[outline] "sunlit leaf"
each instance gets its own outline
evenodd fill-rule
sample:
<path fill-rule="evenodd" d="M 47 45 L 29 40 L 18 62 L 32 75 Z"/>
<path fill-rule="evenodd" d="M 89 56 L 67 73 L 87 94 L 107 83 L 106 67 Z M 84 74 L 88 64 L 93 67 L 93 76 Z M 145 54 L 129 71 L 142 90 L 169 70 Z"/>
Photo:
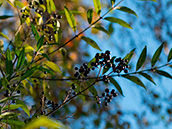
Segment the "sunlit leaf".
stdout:
<path fill-rule="evenodd" d="M 101 51 L 100 47 L 99 47 L 95 41 L 87 37 L 83 36 L 80 38 L 83 39 L 86 43 L 90 45 L 94 48 Z"/>
<path fill-rule="evenodd" d="M 170 51 L 171 52 L 169 52 L 167 61 L 169 62 L 172 58 L 172 47 Z"/>
<path fill-rule="evenodd" d="M 136 16 L 137 17 L 138 17 L 136 13 L 131 9 L 127 7 L 123 6 L 119 6 L 121 7 L 117 7 L 118 10 L 129 13 L 130 14 L 132 14 Z"/>
<path fill-rule="evenodd" d="M 5 117 L 6 116 L 10 116 L 16 114 L 12 112 L 6 112 L 0 115 L 0 119 Z"/>
<path fill-rule="evenodd" d="M 87 19 L 89 24 L 91 24 L 93 16 L 93 9 L 89 9 L 87 12 Z"/>
<path fill-rule="evenodd" d="M 160 70 L 155 70 L 156 73 L 165 77 L 172 79 L 172 76 L 168 73 L 164 71 Z"/>
<path fill-rule="evenodd" d="M 101 12 L 101 5 L 100 0 L 93 0 L 94 6 L 96 11 L 99 16 Z"/>
<path fill-rule="evenodd" d="M 109 37 L 110 35 L 110 34 L 106 29 L 99 25 L 100 26 L 94 26 L 93 28 L 103 32 L 107 34 Z"/>
<path fill-rule="evenodd" d="M 123 93 L 123 92 L 120 86 L 116 80 L 114 78 L 110 77 L 109 76 L 110 81 L 116 88 L 121 95 L 124 96 Z"/>
<path fill-rule="evenodd" d="M 25 48 L 23 48 L 19 55 L 16 67 L 18 69 L 22 66 L 25 60 Z"/>
<path fill-rule="evenodd" d="M 37 51 L 43 46 L 44 42 L 44 36 L 43 34 L 39 40 L 38 39 L 37 47 Z"/>
<path fill-rule="evenodd" d="M 17 8 L 18 5 L 19 8 L 23 8 L 25 6 L 22 2 L 15 0 L 14 3 L 14 4 Z"/>
<path fill-rule="evenodd" d="M 0 100 L 0 103 L 3 103 L 9 100 L 13 100 L 15 98 L 20 96 L 18 95 L 16 96 L 14 96 L 6 97 Z"/>
<path fill-rule="evenodd" d="M 8 15 L 2 15 L 1 17 L 0 15 L 0 20 L 5 20 L 5 19 L 13 17 L 14 16 Z"/>
<path fill-rule="evenodd" d="M 151 76 L 146 73 L 140 72 L 139 73 L 139 74 L 146 78 L 146 79 L 150 81 L 154 84 L 156 85 L 156 84 Z"/>
<path fill-rule="evenodd" d="M 8 36 L 7 36 L 1 32 L 0 33 L 0 37 L 3 37 L 7 39 L 8 40 L 9 40 Z"/>
<path fill-rule="evenodd" d="M 76 23 L 75 18 L 71 11 L 65 6 L 64 5 L 64 9 L 67 20 L 70 26 L 73 30 L 75 33 L 76 31 Z"/>
<path fill-rule="evenodd" d="M 113 23 L 116 23 L 124 27 L 132 29 L 132 27 L 126 22 L 121 19 L 120 19 L 113 17 L 108 17 L 104 18 L 104 19 L 109 21 Z"/>
<path fill-rule="evenodd" d="M 116 0 L 111 0 L 111 5 L 113 6 L 115 4 Z"/>
<path fill-rule="evenodd" d="M 147 50 L 147 46 L 145 46 L 145 47 L 142 51 L 136 65 L 136 71 L 140 69 L 140 68 L 144 63 L 146 59 Z"/>
<path fill-rule="evenodd" d="M 41 117 L 35 119 L 27 124 L 23 129 L 35 129 L 40 127 L 53 128 L 59 129 L 66 128 L 66 129 L 68 128 L 64 126 L 60 121 L 54 120 L 45 116 L 41 116 Z"/>
<path fill-rule="evenodd" d="M 51 69 L 55 72 L 61 73 L 61 71 L 59 67 L 59 66 L 54 63 L 50 61 L 45 61 L 44 64 L 45 65 Z"/>
<path fill-rule="evenodd" d="M 159 58 L 162 51 L 162 50 L 164 43 L 162 43 L 159 48 L 158 48 L 154 54 L 152 59 L 151 62 L 151 66 L 153 67 L 155 65 Z"/>
<path fill-rule="evenodd" d="M 39 38 L 40 38 L 38 33 L 34 25 L 32 24 L 31 23 L 31 27 L 32 33 L 33 33 L 36 40 L 38 43 Z"/>
<path fill-rule="evenodd" d="M 56 8 L 53 0 L 46 0 L 47 6 L 47 11 L 50 15 L 54 10 L 55 13 L 56 9 Z"/>
<path fill-rule="evenodd" d="M 145 89 L 146 91 L 146 88 L 142 81 L 137 77 L 128 75 L 123 75 L 121 76 L 137 84 L 138 85 L 139 85 Z"/>

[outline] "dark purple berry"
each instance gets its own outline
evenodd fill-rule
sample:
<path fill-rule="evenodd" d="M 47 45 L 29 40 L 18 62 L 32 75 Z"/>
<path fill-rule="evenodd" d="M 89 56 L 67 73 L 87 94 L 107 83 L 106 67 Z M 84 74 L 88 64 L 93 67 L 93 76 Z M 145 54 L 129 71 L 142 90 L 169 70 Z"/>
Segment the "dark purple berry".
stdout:
<path fill-rule="evenodd" d="M 124 73 L 128 73 L 128 70 L 126 69 L 125 68 Z"/>
<path fill-rule="evenodd" d="M 110 90 L 107 88 L 105 90 L 106 93 L 109 93 Z"/>

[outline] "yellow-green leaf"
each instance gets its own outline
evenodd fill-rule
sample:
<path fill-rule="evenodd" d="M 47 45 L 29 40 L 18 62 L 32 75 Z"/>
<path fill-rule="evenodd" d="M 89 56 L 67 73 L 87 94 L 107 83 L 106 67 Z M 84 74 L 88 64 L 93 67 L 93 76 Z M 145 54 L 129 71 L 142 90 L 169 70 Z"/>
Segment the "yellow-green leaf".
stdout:
<path fill-rule="evenodd" d="M 9 40 L 8 36 L 7 36 L 1 32 L 0 33 L 0 37 L 3 37 L 7 39 L 8 40 Z"/>
<path fill-rule="evenodd" d="M 65 6 L 64 5 L 64 9 L 67 20 L 70 26 L 73 30 L 75 33 L 76 31 L 76 23 L 75 18 L 71 11 Z"/>
<path fill-rule="evenodd" d="M 93 0 L 94 6 L 96 11 L 99 16 L 101 12 L 101 5 L 100 0 Z"/>
<path fill-rule="evenodd" d="M 65 127 L 62 123 L 56 120 L 51 119 L 45 116 L 41 116 L 41 117 L 35 119 L 26 125 L 23 129 L 34 129 L 42 127 L 50 128 L 57 129 L 61 129 Z"/>
<path fill-rule="evenodd" d="M 45 61 L 44 64 L 45 65 L 51 69 L 55 72 L 61 73 L 60 67 L 54 63 L 50 61 Z"/>

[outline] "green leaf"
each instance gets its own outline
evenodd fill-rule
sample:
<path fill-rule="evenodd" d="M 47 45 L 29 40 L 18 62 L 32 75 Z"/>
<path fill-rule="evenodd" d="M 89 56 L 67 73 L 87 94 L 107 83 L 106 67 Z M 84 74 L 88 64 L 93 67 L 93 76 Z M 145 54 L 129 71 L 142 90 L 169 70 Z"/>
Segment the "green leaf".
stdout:
<path fill-rule="evenodd" d="M 113 23 L 116 23 L 124 27 L 132 29 L 132 27 L 126 22 L 121 19 L 120 19 L 113 17 L 108 17 L 104 18 L 104 19 L 109 21 Z"/>
<path fill-rule="evenodd" d="M 22 66 L 25 60 L 25 48 L 23 46 L 23 48 L 19 55 L 18 60 L 16 67 L 18 69 Z"/>
<path fill-rule="evenodd" d="M 95 87 L 93 86 L 89 88 L 89 90 L 94 97 L 99 95 L 98 94 L 98 93 Z"/>
<path fill-rule="evenodd" d="M 90 45 L 94 48 L 100 51 L 102 50 L 100 48 L 95 41 L 87 37 L 83 36 L 80 38 L 86 42 L 86 43 Z"/>
<path fill-rule="evenodd" d="M 109 36 L 110 36 L 110 33 L 105 29 L 101 26 L 100 25 L 98 26 L 92 27 L 94 28 L 101 31 L 105 33 Z"/>
<path fill-rule="evenodd" d="M 30 112 L 26 104 L 22 101 L 18 99 L 16 99 L 16 104 L 18 105 L 22 105 L 20 108 L 24 109 L 22 110 L 26 112 L 25 113 L 29 116 L 27 117 L 30 117 Z"/>
<path fill-rule="evenodd" d="M 170 51 L 171 52 L 169 52 L 167 61 L 169 62 L 172 58 L 172 47 Z"/>
<path fill-rule="evenodd" d="M 13 73 L 13 69 L 12 58 L 11 52 L 8 47 L 6 54 L 6 65 L 7 73 L 11 75 Z"/>
<path fill-rule="evenodd" d="M 29 117 L 30 117 L 30 115 L 29 110 L 27 106 L 23 104 L 13 104 L 9 105 L 8 104 L 5 108 L 4 106 L 4 110 L 5 110 L 9 108 L 10 110 L 19 109 L 17 108 L 22 108 L 24 112 L 25 111 L 26 112 Z"/>
<path fill-rule="evenodd" d="M 116 80 L 114 78 L 110 77 L 109 76 L 110 81 L 116 88 L 121 95 L 124 96 L 123 93 L 123 92 L 120 86 Z"/>
<path fill-rule="evenodd" d="M 64 5 L 64 9 L 67 20 L 70 26 L 73 30 L 75 33 L 76 31 L 76 23 L 75 18 L 71 11 L 65 6 Z"/>
<path fill-rule="evenodd" d="M 155 70 L 156 73 L 165 77 L 172 79 L 172 76 L 168 73 L 164 71 L 160 70 Z"/>
<path fill-rule="evenodd" d="M 66 128 L 66 129 L 68 128 L 64 126 L 60 121 L 54 120 L 45 116 L 40 116 L 40 117 L 35 119 L 27 124 L 23 129 L 35 129 L 41 127 L 51 128 L 55 128 L 59 129 L 62 128 Z"/>
<path fill-rule="evenodd" d="M 127 75 L 123 75 L 121 76 L 137 84 L 138 85 L 139 85 L 145 89 L 146 91 L 146 87 L 145 86 L 139 78 L 134 76 Z"/>
<path fill-rule="evenodd" d="M 111 5 L 113 6 L 115 4 L 116 0 L 111 0 Z"/>
<path fill-rule="evenodd" d="M 61 71 L 59 67 L 59 66 L 54 63 L 50 61 L 45 61 L 44 64 L 45 65 L 51 69 L 56 72 L 61 73 Z"/>
<path fill-rule="evenodd" d="M 154 54 L 152 59 L 151 62 L 151 66 L 153 67 L 155 65 L 159 58 L 162 51 L 162 50 L 164 43 L 162 43 L 159 48 L 158 48 Z"/>
<path fill-rule="evenodd" d="M 93 0 L 94 6 L 96 11 L 99 16 L 101 12 L 101 5 L 100 0 Z"/>
<path fill-rule="evenodd" d="M 21 97 L 18 95 L 16 96 L 14 96 L 6 97 L 0 100 L 0 103 L 3 103 L 9 100 L 12 100 L 17 97 Z"/>
<path fill-rule="evenodd" d="M 48 55 L 49 54 L 43 53 L 41 55 L 46 58 L 50 61 L 50 59 Z"/>
<path fill-rule="evenodd" d="M 139 74 L 146 78 L 146 79 L 150 81 L 154 84 L 156 85 L 156 84 L 151 76 L 145 73 L 141 72 L 139 72 Z"/>
<path fill-rule="evenodd" d="M 21 76 L 21 80 L 27 79 L 26 78 L 31 76 L 38 68 L 36 65 L 35 67 L 33 67 L 25 72 L 24 75 Z"/>
<path fill-rule="evenodd" d="M 78 11 L 74 10 L 69 10 L 73 13 L 71 14 L 82 14 L 83 12 Z M 57 13 L 59 14 L 65 14 L 65 11 L 61 11 L 59 12 Z"/>
<path fill-rule="evenodd" d="M 136 16 L 137 18 L 138 16 L 133 10 L 129 8 L 124 6 L 119 6 L 121 7 L 117 7 L 118 10 L 129 13 L 130 14 L 132 14 Z"/>
<path fill-rule="evenodd" d="M 7 36 L 1 32 L 0 33 L 0 37 L 7 38 L 5 39 L 9 40 L 8 36 Z"/>
<path fill-rule="evenodd" d="M 131 52 L 127 54 L 124 58 L 124 59 L 128 59 L 128 63 L 129 63 L 134 53 L 135 49 L 134 47 L 134 49 L 130 51 Z"/>
<path fill-rule="evenodd" d="M 5 20 L 5 19 L 13 17 L 14 16 L 6 15 L 2 15 L 1 17 L 0 15 L 0 20 Z"/>
<path fill-rule="evenodd" d="M 144 63 L 146 59 L 147 50 L 147 46 L 145 46 L 144 49 L 143 49 L 141 54 L 137 62 L 136 67 L 136 71 L 140 69 L 140 68 Z"/>
<path fill-rule="evenodd" d="M 113 24 L 111 22 L 108 27 L 108 31 L 111 35 L 114 31 Z"/>
<path fill-rule="evenodd" d="M 93 16 L 93 9 L 89 9 L 87 12 L 87 19 L 89 24 L 91 24 Z"/>
<path fill-rule="evenodd" d="M 39 40 L 38 39 L 37 47 L 37 51 L 43 46 L 44 42 L 44 36 L 43 34 Z"/>
<path fill-rule="evenodd" d="M 17 120 L 7 119 L 9 120 L 0 120 L 3 122 L 9 124 L 21 126 L 25 124 L 23 121 Z"/>
<path fill-rule="evenodd" d="M 32 33 L 33 33 L 36 40 L 38 43 L 38 41 L 40 38 L 38 33 L 34 25 L 32 24 L 31 23 L 31 27 Z"/>

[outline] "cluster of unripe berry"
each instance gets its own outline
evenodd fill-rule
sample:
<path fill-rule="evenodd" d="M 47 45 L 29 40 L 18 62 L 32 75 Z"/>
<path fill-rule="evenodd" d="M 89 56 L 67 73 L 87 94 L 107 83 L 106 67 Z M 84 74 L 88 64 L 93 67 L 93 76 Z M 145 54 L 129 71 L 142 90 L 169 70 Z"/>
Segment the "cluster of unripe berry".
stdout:
<path fill-rule="evenodd" d="M 97 98 L 97 104 L 101 104 L 101 102 L 100 98 L 102 98 L 104 101 L 104 105 L 107 106 L 108 106 L 108 105 L 112 100 L 113 98 L 118 96 L 118 93 L 114 91 L 116 90 L 114 89 L 112 89 L 110 93 L 110 91 L 107 87 L 105 90 L 105 92 L 103 92 L 101 97 Z"/>

